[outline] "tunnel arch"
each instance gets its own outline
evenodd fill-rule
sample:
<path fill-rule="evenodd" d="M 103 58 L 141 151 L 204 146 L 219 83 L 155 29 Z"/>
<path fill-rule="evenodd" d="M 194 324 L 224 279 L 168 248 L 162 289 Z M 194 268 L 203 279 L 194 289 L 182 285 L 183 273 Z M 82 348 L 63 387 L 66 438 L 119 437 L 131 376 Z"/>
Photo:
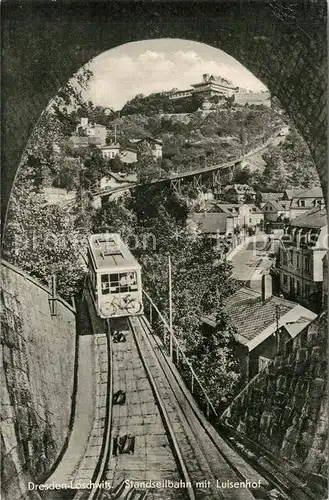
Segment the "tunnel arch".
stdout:
<path fill-rule="evenodd" d="M 327 191 L 327 170 L 326 166 L 327 146 L 326 134 L 327 122 L 327 73 L 326 18 L 327 12 L 325 0 L 302 0 L 294 6 L 283 0 L 268 0 L 261 3 L 237 0 L 225 0 L 215 2 L 164 2 L 160 3 L 118 2 L 113 3 L 93 2 L 83 5 L 78 2 L 43 4 L 36 2 L 28 2 L 23 5 L 5 3 L 3 10 L 3 108 L 2 146 L 3 183 L 2 212 L 4 216 L 20 157 L 37 120 L 49 102 L 76 71 L 89 61 L 103 52 L 129 42 L 159 38 L 177 38 L 197 41 L 222 50 L 236 59 L 265 84 L 273 95 L 277 96 L 282 105 L 307 143 L 314 158 L 323 189 Z"/>

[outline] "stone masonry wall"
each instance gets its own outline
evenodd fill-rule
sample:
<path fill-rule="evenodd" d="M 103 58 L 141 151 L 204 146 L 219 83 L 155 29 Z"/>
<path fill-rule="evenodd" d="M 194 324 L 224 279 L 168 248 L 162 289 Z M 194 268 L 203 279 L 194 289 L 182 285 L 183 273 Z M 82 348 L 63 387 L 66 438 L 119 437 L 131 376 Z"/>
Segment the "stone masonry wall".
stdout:
<path fill-rule="evenodd" d="M 234 400 L 230 407 L 221 417 L 222 423 L 234 429 L 242 442 L 249 440 L 274 456 L 293 470 L 301 472 L 306 476 L 310 473 L 326 477 L 328 462 L 328 427 L 327 410 L 328 406 L 327 367 L 327 315 L 323 314 L 311 324 L 308 330 L 286 344 L 284 352 L 276 357 L 266 369 L 254 378 L 244 391 Z"/>
<path fill-rule="evenodd" d="M 14 500 L 28 497 L 26 489 L 28 479 L 37 482 L 49 472 L 61 450 L 67 436 L 71 412 L 71 401 L 73 390 L 76 341 L 75 313 L 73 307 L 61 300 L 57 300 L 57 316 L 51 316 L 48 291 L 36 281 L 5 262 L 1 267 L 2 335 L 2 357 L 3 361 L 1 407 L 2 431 L 2 500 Z"/>

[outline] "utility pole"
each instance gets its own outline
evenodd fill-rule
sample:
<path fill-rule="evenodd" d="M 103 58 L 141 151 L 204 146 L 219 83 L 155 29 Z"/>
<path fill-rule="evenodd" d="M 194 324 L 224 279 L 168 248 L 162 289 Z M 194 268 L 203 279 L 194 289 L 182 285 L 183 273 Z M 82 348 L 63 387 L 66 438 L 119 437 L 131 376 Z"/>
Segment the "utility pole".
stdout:
<path fill-rule="evenodd" d="M 280 305 L 277 304 L 275 307 L 275 312 L 276 328 L 276 332 L 275 336 L 276 340 L 276 353 L 278 353 L 279 349 L 279 327 L 280 309 Z"/>
<path fill-rule="evenodd" d="M 173 359 L 173 332 L 172 311 L 172 275 L 171 262 L 171 258 L 169 254 L 168 261 L 168 270 L 169 290 L 169 318 L 170 338 L 170 357 L 172 361 Z"/>

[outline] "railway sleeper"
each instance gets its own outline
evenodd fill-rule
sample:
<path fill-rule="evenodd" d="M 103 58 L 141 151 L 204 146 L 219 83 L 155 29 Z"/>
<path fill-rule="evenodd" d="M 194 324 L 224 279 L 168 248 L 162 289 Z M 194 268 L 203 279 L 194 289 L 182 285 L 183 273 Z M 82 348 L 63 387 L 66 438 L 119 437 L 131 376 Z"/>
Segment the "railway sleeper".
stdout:
<path fill-rule="evenodd" d="M 113 396 L 113 404 L 116 405 L 124 405 L 126 401 L 126 393 L 122 390 L 118 390 Z"/>
<path fill-rule="evenodd" d="M 118 456 L 116 455 L 123 454 L 134 454 L 135 448 L 135 437 L 130 434 L 127 434 L 123 436 L 119 436 L 113 439 L 113 455 Z"/>

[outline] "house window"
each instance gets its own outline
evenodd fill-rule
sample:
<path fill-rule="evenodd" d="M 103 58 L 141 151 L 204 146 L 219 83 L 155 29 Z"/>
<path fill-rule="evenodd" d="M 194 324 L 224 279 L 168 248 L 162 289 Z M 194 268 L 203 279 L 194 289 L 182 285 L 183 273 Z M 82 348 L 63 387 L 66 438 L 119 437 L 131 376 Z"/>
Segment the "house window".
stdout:
<path fill-rule="evenodd" d="M 298 253 L 296 256 L 296 265 L 297 269 L 300 269 L 300 256 Z"/>
<path fill-rule="evenodd" d="M 301 291 L 300 285 L 300 281 L 298 280 L 296 280 L 296 294 L 299 295 L 300 295 Z"/>
<path fill-rule="evenodd" d="M 282 251 L 282 261 L 283 265 L 285 265 L 286 267 L 287 263 L 287 254 L 283 249 Z"/>
<path fill-rule="evenodd" d="M 290 277 L 290 284 L 289 288 L 290 292 L 294 293 L 295 289 L 294 278 L 292 277 Z"/>
<path fill-rule="evenodd" d="M 309 297 L 311 292 L 311 288 L 309 284 L 305 284 L 304 287 L 304 292 L 305 298 L 308 298 Z"/>
<path fill-rule="evenodd" d="M 307 272 L 309 272 L 310 268 L 310 260 L 308 256 L 305 256 L 304 261 L 304 270 Z"/>
<path fill-rule="evenodd" d="M 293 251 L 290 251 L 289 257 L 290 265 L 293 266 Z"/>
<path fill-rule="evenodd" d="M 288 278 L 286 274 L 283 274 L 283 286 L 286 287 L 287 287 L 288 282 Z"/>

